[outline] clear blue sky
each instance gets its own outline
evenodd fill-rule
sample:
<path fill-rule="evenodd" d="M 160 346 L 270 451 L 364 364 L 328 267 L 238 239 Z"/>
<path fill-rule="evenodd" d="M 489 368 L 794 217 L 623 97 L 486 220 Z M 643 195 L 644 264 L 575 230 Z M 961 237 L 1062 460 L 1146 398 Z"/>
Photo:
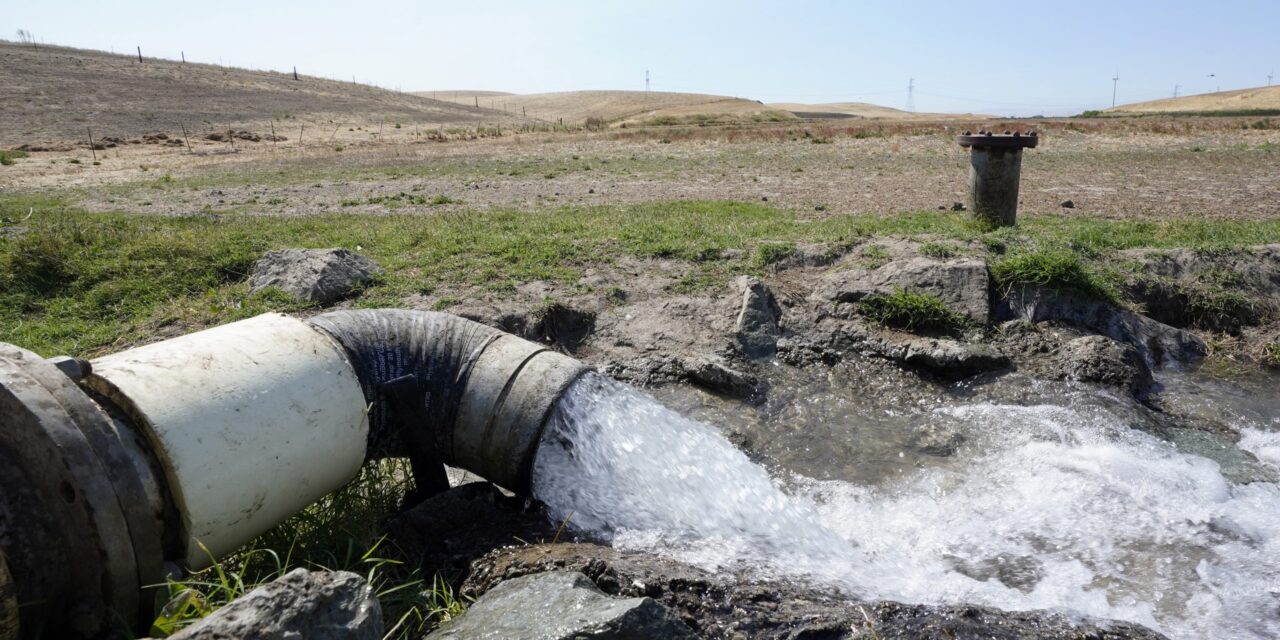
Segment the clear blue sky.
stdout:
<path fill-rule="evenodd" d="M 0 37 L 15 39 L 15 29 L 25 28 L 45 42 L 125 52 L 141 44 L 144 54 L 177 59 L 183 50 L 189 60 L 285 71 L 296 64 L 303 73 L 363 81 L 394 89 L 490 89 L 524 93 L 581 89 L 643 89 L 645 69 L 652 71 L 652 89 L 726 94 L 774 102 L 868 101 L 900 108 L 906 105 L 908 78 L 915 78 L 915 107 L 921 111 L 969 111 L 1002 114 L 1067 114 L 1111 105 L 1112 76 L 1119 73 L 1119 103 L 1169 97 L 1178 83 L 1183 94 L 1259 86 L 1280 66 L 1280 0 L 1015 2 L 798 0 L 769 2 L 756 1 L 462 0 L 451 1 L 369 0 L 362 2 L 235 0 L 202 3 L 149 0 L 0 0 Z"/>

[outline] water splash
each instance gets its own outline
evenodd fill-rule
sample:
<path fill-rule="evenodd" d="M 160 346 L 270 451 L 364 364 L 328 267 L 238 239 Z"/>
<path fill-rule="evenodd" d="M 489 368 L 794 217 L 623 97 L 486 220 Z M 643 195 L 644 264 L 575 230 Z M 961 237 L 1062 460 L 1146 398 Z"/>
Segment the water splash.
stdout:
<path fill-rule="evenodd" d="M 852 545 L 819 523 L 813 506 L 785 495 L 763 468 L 756 465 L 709 426 L 680 415 L 633 388 L 595 374 L 588 374 L 567 392 L 551 416 L 534 464 L 534 495 L 547 504 L 555 521 L 569 519 L 576 528 L 592 532 L 623 548 L 664 549 L 666 553 L 706 567 L 744 569 L 767 565 L 774 567 L 805 567 L 812 576 L 827 561 L 852 558 Z"/>
<path fill-rule="evenodd" d="M 912 469 L 880 485 L 788 477 L 784 486 L 708 426 L 668 410 L 649 397 L 621 384 L 593 375 L 574 385 L 555 412 L 534 466 L 535 492 L 555 514 L 622 547 L 662 554 L 710 569 L 752 570 L 765 577 L 799 578 L 824 583 L 860 596 L 926 603 L 975 602 L 1012 610 L 1050 608 L 1142 623 L 1178 638 L 1269 638 L 1280 634 L 1280 492 L 1274 483 L 1229 484 L 1216 464 L 1131 427 L 1111 396 L 1084 401 L 1064 393 L 1061 403 L 1023 406 L 976 401 L 926 411 L 915 419 L 963 425 L 968 440 L 956 464 Z M 1267 463 L 1280 465 L 1280 440 L 1270 425 L 1254 425 L 1240 445 Z"/>

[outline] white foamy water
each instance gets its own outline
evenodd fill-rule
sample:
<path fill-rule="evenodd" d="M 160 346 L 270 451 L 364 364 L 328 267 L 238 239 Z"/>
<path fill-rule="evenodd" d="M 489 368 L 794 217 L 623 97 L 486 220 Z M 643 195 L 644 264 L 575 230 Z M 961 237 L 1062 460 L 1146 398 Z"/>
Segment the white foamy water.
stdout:
<path fill-rule="evenodd" d="M 592 375 L 573 386 L 557 409 L 534 466 L 534 491 L 559 520 L 570 516 L 573 526 L 610 538 L 615 546 L 663 554 L 710 569 L 750 570 L 761 576 L 820 582 L 860 596 L 924 603 L 980 603 L 1007 609 L 1054 609 L 1142 623 L 1177 638 L 1271 638 L 1280 635 L 1280 492 L 1274 483 L 1231 485 L 1209 459 L 1178 452 L 1172 445 L 1132 428 L 1097 403 L 1027 406 L 976 404 L 945 407 L 923 417 L 965 424 L 968 439 L 959 465 L 906 469 L 895 481 L 871 487 L 844 482 L 786 478 L 788 490 L 709 427 L 670 411 L 637 390 Z M 1280 437 L 1273 431 L 1246 429 L 1240 446 L 1266 463 L 1280 465 Z"/>

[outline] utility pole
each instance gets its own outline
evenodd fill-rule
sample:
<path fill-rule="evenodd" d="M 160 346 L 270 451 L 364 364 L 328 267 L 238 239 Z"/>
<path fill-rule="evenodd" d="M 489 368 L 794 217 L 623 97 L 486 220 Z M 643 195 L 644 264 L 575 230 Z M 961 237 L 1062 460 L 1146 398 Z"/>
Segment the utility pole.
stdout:
<path fill-rule="evenodd" d="M 1118 84 L 1119 77 L 1117 72 L 1113 78 L 1113 93 L 1112 108 L 1116 107 L 1116 100 Z"/>
<path fill-rule="evenodd" d="M 648 92 L 650 91 L 650 73 L 648 69 L 646 69 L 645 74 L 645 91 Z"/>
<path fill-rule="evenodd" d="M 909 79 L 906 107 L 906 111 L 911 112 L 915 112 L 914 97 L 914 77 Z"/>

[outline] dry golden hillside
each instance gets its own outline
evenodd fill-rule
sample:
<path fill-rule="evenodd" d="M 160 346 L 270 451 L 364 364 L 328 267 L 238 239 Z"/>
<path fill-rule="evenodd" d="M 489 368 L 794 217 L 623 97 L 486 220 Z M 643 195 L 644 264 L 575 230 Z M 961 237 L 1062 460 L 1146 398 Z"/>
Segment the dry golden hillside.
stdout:
<path fill-rule="evenodd" d="M 774 103 L 767 106 L 791 112 L 800 118 L 821 119 L 858 118 L 908 120 L 970 119 L 990 117 L 976 114 L 954 114 L 910 112 L 867 103 L 847 102 L 843 103 L 810 104 L 794 103 Z"/>
<path fill-rule="evenodd" d="M 1123 105 L 1105 111 L 1111 113 L 1152 113 L 1280 110 L 1280 86 L 1272 86 L 1195 95 Z"/>
<path fill-rule="evenodd" d="M 747 99 L 703 94 L 631 91 L 580 91 L 517 95 L 459 90 L 457 99 L 464 102 L 478 98 L 480 105 L 520 116 L 573 125 L 583 124 L 588 118 L 599 118 L 610 123 L 674 120 L 719 119 L 792 119 L 790 114 Z M 440 91 L 436 94 L 443 100 L 453 100 L 454 91 Z M 429 95 L 429 91 L 417 95 Z"/>
<path fill-rule="evenodd" d="M 38 48 L 0 41 L 0 142 L 3 146 L 82 139 L 90 126 L 97 136 L 131 137 L 153 132 L 177 133 L 183 125 L 192 131 L 233 128 L 266 132 L 272 122 L 289 121 L 291 131 L 301 122 L 319 126 L 376 127 L 383 121 L 436 125 L 489 124 L 514 119 L 497 112 L 354 83 L 280 73 L 145 58 L 140 64 L 136 57 L 86 50 L 42 45 Z"/>

